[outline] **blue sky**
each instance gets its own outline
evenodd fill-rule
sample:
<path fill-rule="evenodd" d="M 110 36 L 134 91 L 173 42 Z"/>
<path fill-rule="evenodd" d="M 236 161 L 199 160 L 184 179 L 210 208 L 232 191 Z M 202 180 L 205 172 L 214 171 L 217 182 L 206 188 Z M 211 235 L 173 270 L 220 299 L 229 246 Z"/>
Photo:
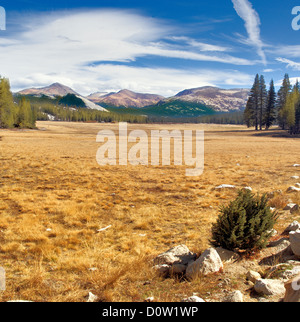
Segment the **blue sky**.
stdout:
<path fill-rule="evenodd" d="M 300 32 L 292 29 L 291 24 L 295 16 L 291 15 L 293 7 L 300 5 L 297 1 L 245 0 L 186 1 L 168 0 L 136 1 L 132 0 L 66 1 L 0 1 L 0 5 L 6 9 L 6 31 L 0 31 L 0 74 L 9 78 L 14 91 L 29 87 L 42 87 L 58 81 L 85 95 L 95 92 L 110 92 L 126 88 L 138 92 L 156 93 L 166 96 L 171 96 L 184 89 L 210 85 L 226 88 L 251 87 L 256 73 L 264 74 L 268 83 L 272 77 L 278 86 L 284 74 L 288 73 L 294 82 L 300 75 Z"/>

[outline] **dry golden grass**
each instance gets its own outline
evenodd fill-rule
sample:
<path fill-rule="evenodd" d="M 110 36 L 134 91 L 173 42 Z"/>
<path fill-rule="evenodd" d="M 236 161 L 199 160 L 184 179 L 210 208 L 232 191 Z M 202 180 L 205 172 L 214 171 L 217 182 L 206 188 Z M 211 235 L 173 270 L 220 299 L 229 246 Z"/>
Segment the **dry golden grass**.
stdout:
<path fill-rule="evenodd" d="M 291 166 L 300 162 L 299 139 L 279 137 L 276 131 L 260 135 L 241 126 L 185 125 L 130 125 L 129 129 L 197 129 L 205 129 L 205 170 L 201 177 L 185 177 L 185 167 L 165 166 L 156 167 L 134 166 L 99 167 L 95 158 L 99 143 L 95 143 L 98 131 L 102 129 L 118 129 L 117 124 L 92 124 L 39 122 L 39 131 L 15 131 L 1 130 L 0 155 L 1 162 L 0 197 L 0 266 L 5 268 L 7 276 L 7 290 L 0 293 L 0 301 L 23 299 L 35 301 L 85 301 L 89 291 L 99 296 L 101 301 L 141 301 L 152 295 L 158 301 L 177 301 L 196 292 L 203 296 L 217 287 L 218 277 L 188 282 L 173 279 L 161 280 L 151 268 L 151 260 L 157 255 L 176 245 L 184 243 L 192 250 L 198 253 L 205 249 L 209 243 L 211 224 L 216 220 L 219 206 L 233 199 L 236 191 L 215 191 L 215 187 L 221 184 L 232 184 L 239 187 L 250 186 L 257 192 L 269 192 L 280 189 L 285 192 L 271 201 L 273 206 L 282 207 L 289 200 L 300 203 L 300 194 L 285 194 L 286 189 L 296 181 L 289 178 L 300 173 L 300 169 Z M 299 213 L 292 215 L 283 214 L 276 228 L 280 231 L 291 221 L 299 218 Z M 110 225 L 110 229 L 100 232 L 96 231 Z"/>

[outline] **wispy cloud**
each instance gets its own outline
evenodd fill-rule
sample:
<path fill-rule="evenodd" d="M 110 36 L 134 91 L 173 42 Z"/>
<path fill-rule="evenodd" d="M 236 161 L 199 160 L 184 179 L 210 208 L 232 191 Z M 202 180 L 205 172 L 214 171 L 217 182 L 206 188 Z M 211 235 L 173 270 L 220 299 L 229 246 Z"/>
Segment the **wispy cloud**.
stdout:
<path fill-rule="evenodd" d="M 278 57 L 280 58 L 276 58 L 277 61 L 283 63 L 287 64 L 287 67 L 291 68 L 295 70 L 300 71 L 300 64 L 299 62 L 295 62 L 291 60 L 284 58 Z"/>
<path fill-rule="evenodd" d="M 193 80 L 195 86 L 199 83 L 212 84 L 210 79 L 204 75 L 207 81 L 199 80 L 194 74 L 187 71 L 181 71 L 175 72 L 175 67 L 165 71 L 165 78 L 155 67 L 146 69 L 128 68 L 123 68 L 116 62 L 134 62 L 141 57 L 153 56 L 197 61 L 221 63 L 230 68 L 234 65 L 253 65 L 252 61 L 230 55 L 226 47 L 211 44 L 184 37 L 180 39 L 177 27 L 167 22 L 142 15 L 138 12 L 127 10 L 99 10 L 89 11 L 64 11 L 30 16 L 19 20 L 19 30 L 14 32 L 7 37 L 0 38 L 0 51 L 1 71 L 2 75 L 9 77 L 14 89 L 20 89 L 25 86 L 40 86 L 47 85 L 51 82 L 61 82 L 84 94 L 103 89 L 105 81 L 110 88 L 118 89 L 131 86 L 131 89 L 141 90 L 146 89 L 150 92 L 156 90 L 155 85 L 150 86 L 150 81 L 154 84 L 159 84 L 160 92 L 167 90 L 169 86 L 181 89 L 193 83 L 188 80 Z M 107 73 L 108 66 L 96 69 L 90 68 L 93 62 L 112 62 Z M 178 38 L 175 44 L 168 42 L 175 34 Z M 240 84 L 238 77 L 231 78 L 234 73 L 230 72 L 230 79 L 237 79 L 236 85 Z M 149 82 L 145 77 L 141 77 L 143 73 L 149 78 Z M 160 76 L 165 81 L 160 83 Z M 137 82 L 135 76 L 142 81 Z M 224 75 L 225 81 L 229 78 Z M 128 76 L 132 77 L 131 83 Z M 175 86 L 175 81 L 179 86 Z"/>
<path fill-rule="evenodd" d="M 245 23 L 245 27 L 248 35 L 248 38 L 244 42 L 250 45 L 256 47 L 257 53 L 260 57 L 263 64 L 267 63 L 265 54 L 263 41 L 261 40 L 260 29 L 260 18 L 258 14 L 253 7 L 251 3 L 247 0 L 232 0 L 235 10 L 239 16 L 243 19 Z"/>

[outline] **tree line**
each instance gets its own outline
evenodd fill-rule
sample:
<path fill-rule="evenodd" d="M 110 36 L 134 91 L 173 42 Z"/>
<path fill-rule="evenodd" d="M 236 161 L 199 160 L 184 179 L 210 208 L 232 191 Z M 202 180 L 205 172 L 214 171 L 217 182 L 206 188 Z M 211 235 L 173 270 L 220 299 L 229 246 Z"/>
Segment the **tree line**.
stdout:
<path fill-rule="evenodd" d="M 35 128 L 36 120 L 36 113 L 31 106 L 29 101 L 23 98 L 18 102 L 20 103 L 15 103 L 14 100 L 13 95 L 10 89 L 10 84 L 8 79 L 0 77 L 0 128 L 11 128 L 15 127 L 20 128 Z"/>
<path fill-rule="evenodd" d="M 247 104 L 244 113 L 244 121 L 247 126 L 250 127 L 254 126 L 257 131 L 265 129 L 268 130 L 273 125 L 279 125 L 284 130 L 288 130 L 290 134 L 300 134 L 300 86 L 298 80 L 294 86 L 292 86 L 288 74 L 285 74 L 282 84 L 278 92 L 276 93 L 273 79 L 270 83 L 268 91 L 266 85 L 265 80 L 263 75 L 259 76 L 258 73 L 255 78 L 254 83 L 251 89 Z"/>

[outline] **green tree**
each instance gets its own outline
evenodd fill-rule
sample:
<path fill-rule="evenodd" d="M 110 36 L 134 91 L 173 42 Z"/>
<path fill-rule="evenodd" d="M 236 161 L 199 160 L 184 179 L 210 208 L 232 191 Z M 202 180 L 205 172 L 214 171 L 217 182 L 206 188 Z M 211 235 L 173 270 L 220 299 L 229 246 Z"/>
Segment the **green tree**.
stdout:
<path fill-rule="evenodd" d="M 30 102 L 23 97 L 20 102 L 19 106 L 19 110 L 18 117 L 17 126 L 21 128 L 34 128 L 35 126 L 35 118 L 33 110 L 31 108 Z"/>
<path fill-rule="evenodd" d="M 4 78 L 0 78 L 0 127 L 5 128 L 11 128 L 14 126 L 16 118 L 17 110 L 17 109 L 14 103 L 12 94 L 10 90 L 10 85 L 8 79 Z"/>
<path fill-rule="evenodd" d="M 289 75 L 285 74 L 282 84 L 282 85 L 278 91 L 277 100 L 278 120 L 279 124 L 283 130 L 286 128 L 287 118 L 285 107 L 287 101 L 288 95 L 291 91 L 292 87 L 289 79 Z"/>
<path fill-rule="evenodd" d="M 267 91 L 264 77 L 262 74 L 259 79 L 259 117 L 258 115 L 259 121 L 259 128 L 261 131 L 264 124 L 265 116 L 264 118 L 266 108 L 267 100 Z"/>
<path fill-rule="evenodd" d="M 272 213 L 270 209 L 266 195 L 257 196 L 247 190 L 241 190 L 238 194 L 237 198 L 228 205 L 221 207 L 219 216 L 216 223 L 212 226 L 212 237 L 211 244 L 215 247 L 222 247 L 229 250 L 242 250 L 251 251 L 263 248 L 267 245 L 268 240 L 271 236 L 272 232 L 271 231 L 277 219 L 277 213 Z"/>
<path fill-rule="evenodd" d="M 255 78 L 254 83 L 251 89 L 246 108 L 244 115 L 245 122 L 249 127 L 251 126 L 255 126 L 255 129 L 258 130 L 259 124 L 260 93 L 260 79 L 258 73 Z"/>
<path fill-rule="evenodd" d="M 275 120 L 276 120 L 276 93 L 273 78 L 270 83 L 267 100 L 266 109 L 264 117 L 264 123 L 266 127 L 267 130 L 273 125 Z"/>

